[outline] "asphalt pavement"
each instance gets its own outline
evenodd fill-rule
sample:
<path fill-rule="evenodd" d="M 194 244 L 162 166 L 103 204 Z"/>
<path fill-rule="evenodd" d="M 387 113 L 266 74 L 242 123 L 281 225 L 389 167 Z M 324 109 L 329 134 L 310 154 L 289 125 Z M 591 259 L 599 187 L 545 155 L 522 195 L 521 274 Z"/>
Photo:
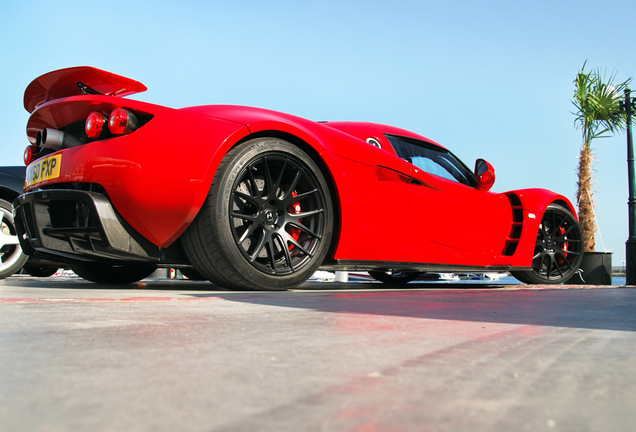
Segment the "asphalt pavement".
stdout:
<path fill-rule="evenodd" d="M 386 431 L 633 431 L 636 424 L 636 287 L 624 287 L 443 284 L 410 284 L 408 289 L 389 289 L 377 283 L 307 283 L 295 290 L 284 292 L 236 292 L 221 290 L 206 282 L 152 278 L 126 287 L 100 286 L 75 277 L 34 278 L 15 275 L 0 282 L 0 431 L 348 431 L 363 432 Z"/>

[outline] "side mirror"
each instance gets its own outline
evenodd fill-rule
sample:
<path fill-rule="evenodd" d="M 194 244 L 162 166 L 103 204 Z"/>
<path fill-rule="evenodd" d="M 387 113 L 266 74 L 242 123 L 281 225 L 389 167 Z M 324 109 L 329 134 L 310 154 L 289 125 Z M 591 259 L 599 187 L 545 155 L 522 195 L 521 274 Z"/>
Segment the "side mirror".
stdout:
<path fill-rule="evenodd" d="M 493 167 L 490 163 L 483 159 L 477 159 L 475 166 L 475 175 L 477 178 L 477 189 L 480 190 L 487 191 L 491 189 L 495 182 L 495 171 Z"/>

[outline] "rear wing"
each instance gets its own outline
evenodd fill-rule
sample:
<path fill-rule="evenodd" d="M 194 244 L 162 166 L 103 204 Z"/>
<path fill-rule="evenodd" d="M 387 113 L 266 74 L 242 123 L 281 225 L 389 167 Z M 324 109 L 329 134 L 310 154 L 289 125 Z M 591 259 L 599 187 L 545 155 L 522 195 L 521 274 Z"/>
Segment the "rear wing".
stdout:
<path fill-rule="evenodd" d="M 116 96 L 122 97 L 146 91 L 147 87 L 140 82 L 102 70 L 91 67 L 82 66 L 57 70 L 43 75 L 37 78 L 29 84 L 24 95 L 24 107 L 30 114 L 39 106 L 47 102 L 57 99 L 73 96 L 92 94 Z"/>

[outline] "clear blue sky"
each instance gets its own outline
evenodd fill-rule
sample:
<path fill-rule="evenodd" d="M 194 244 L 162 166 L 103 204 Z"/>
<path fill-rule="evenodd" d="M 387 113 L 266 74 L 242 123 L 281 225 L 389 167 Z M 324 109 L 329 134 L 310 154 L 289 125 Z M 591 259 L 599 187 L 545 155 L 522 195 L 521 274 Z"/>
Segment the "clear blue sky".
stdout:
<path fill-rule="evenodd" d="M 636 2 L 632 1 L 402 1 L 215 1 L 40 1 L 4 1 L 0 7 L 1 74 L 0 87 L 0 165 L 20 165 L 27 142 L 25 128 L 28 115 L 21 104 L 25 87 L 37 76 L 59 68 L 90 65 L 141 81 L 150 89 L 134 98 L 175 108 L 205 104 L 240 104 L 279 110 L 315 120 L 363 120 L 389 124 L 413 130 L 446 145 L 469 165 L 480 156 L 494 164 L 497 174 L 496 191 L 538 186 L 558 191 L 575 201 L 577 159 L 581 142 L 580 131 L 574 128 L 572 111 L 573 79 L 583 64 L 617 71 L 620 81 L 636 75 Z M 626 138 L 623 134 L 596 142 L 596 209 L 605 248 L 614 252 L 614 266 L 622 263 L 627 235 L 627 197 Z M 597 249 L 604 249 L 597 234 Z"/>

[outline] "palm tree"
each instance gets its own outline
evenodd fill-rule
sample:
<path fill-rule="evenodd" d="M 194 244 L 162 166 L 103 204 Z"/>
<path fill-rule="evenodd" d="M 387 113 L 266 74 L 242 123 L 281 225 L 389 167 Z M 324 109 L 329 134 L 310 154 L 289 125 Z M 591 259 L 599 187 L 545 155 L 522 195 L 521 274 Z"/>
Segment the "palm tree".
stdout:
<path fill-rule="evenodd" d="M 606 137 L 613 133 L 626 129 L 626 116 L 621 95 L 630 82 L 631 78 L 619 84 L 613 83 L 617 73 L 613 73 L 608 77 L 599 69 L 595 71 L 585 72 L 586 61 L 574 82 L 576 88 L 573 103 L 577 109 L 575 123 L 582 131 L 582 144 L 578 168 L 577 199 L 579 214 L 579 219 L 583 233 L 584 245 L 584 252 L 595 251 L 595 242 L 596 222 L 594 216 L 594 207 L 592 187 L 592 167 L 594 156 L 591 144 L 593 139 Z"/>

